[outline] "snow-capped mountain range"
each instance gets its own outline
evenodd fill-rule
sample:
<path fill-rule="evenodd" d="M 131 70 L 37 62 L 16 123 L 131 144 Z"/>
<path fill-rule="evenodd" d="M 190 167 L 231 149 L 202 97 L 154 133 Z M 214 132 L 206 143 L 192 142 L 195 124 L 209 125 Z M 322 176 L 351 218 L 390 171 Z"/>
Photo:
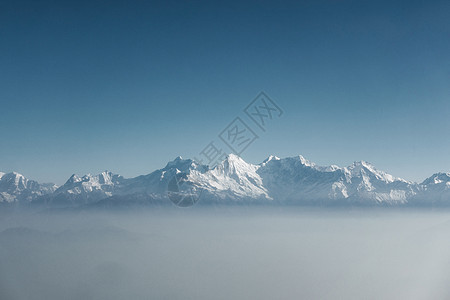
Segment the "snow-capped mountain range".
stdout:
<path fill-rule="evenodd" d="M 85 175 L 81 177 L 74 174 L 60 188 L 53 184 L 40 184 L 17 173 L 0 173 L 0 204 L 13 204 L 60 206 L 109 205 L 127 205 L 153 203 L 169 203 L 167 192 L 169 182 L 177 174 L 183 174 L 186 183 L 197 191 L 201 191 L 201 203 L 264 203 L 316 205 L 450 205 L 450 173 L 436 173 L 421 183 L 410 182 L 378 170 L 372 165 L 364 161 L 356 162 L 347 167 L 329 166 L 318 166 L 301 156 L 282 158 L 270 156 L 261 163 L 256 165 L 248 163 L 238 156 L 229 154 L 223 162 L 213 168 L 198 163 L 192 160 L 178 157 L 163 168 L 146 175 L 142 175 L 134 178 L 126 178 L 106 171 L 97 175 Z"/>

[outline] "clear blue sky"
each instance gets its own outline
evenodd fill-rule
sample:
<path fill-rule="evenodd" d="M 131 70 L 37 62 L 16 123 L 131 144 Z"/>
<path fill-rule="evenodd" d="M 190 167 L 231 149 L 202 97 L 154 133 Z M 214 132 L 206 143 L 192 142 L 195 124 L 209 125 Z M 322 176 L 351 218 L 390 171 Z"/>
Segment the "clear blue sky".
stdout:
<path fill-rule="evenodd" d="M 258 163 L 272 153 L 282 157 L 300 154 L 319 164 L 349 165 L 356 160 L 367 160 L 380 169 L 409 180 L 421 181 L 434 172 L 450 170 L 450 1 L 257 1 L 36 1 L 4 0 L 0 5 L 0 171 L 17 171 L 33 179 L 63 183 L 71 174 L 97 173 L 106 169 L 129 177 L 148 173 L 178 156 L 195 157 L 235 116 L 242 116 L 242 109 L 263 89 L 284 109 L 284 115 L 273 123 L 241 156 L 249 162 Z"/>

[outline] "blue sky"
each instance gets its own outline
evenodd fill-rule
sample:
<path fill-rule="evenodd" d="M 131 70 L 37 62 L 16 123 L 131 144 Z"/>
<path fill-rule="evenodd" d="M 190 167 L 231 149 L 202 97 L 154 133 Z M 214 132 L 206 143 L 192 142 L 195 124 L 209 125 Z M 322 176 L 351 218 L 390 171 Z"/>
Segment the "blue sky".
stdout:
<path fill-rule="evenodd" d="M 268 1 L 184 1 L 3 1 L 0 8 L 0 166 L 2 172 L 17 171 L 31 178 L 62 184 L 71 174 L 97 173 L 107 169 L 128 177 L 145 174 L 163 166 L 177 156 L 194 157 L 237 116 L 243 116 L 242 109 L 262 90 L 266 91 L 284 111 L 283 116 L 272 122 L 265 133 L 255 130 L 260 137 L 241 156 L 249 162 L 258 163 L 272 153 L 282 157 L 300 154 L 319 164 L 349 165 L 356 160 L 367 160 L 380 169 L 409 180 L 421 181 L 436 171 L 450 171 L 450 3 L 446 1 Z"/>

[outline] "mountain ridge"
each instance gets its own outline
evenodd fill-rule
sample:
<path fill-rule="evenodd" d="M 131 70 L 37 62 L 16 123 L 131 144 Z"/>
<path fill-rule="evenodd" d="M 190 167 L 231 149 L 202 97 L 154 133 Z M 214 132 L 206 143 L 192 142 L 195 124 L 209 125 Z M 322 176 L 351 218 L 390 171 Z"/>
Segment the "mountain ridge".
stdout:
<path fill-rule="evenodd" d="M 450 173 L 437 172 L 420 183 L 412 182 L 394 176 L 378 169 L 370 163 L 363 161 L 355 162 L 345 168 L 336 165 L 319 166 L 300 155 L 292 157 L 282 158 L 272 155 L 259 164 L 246 163 L 240 156 L 230 154 L 223 161 L 212 169 L 191 159 L 184 159 L 180 156 L 167 163 L 165 167 L 145 175 L 129 178 L 107 171 L 94 175 L 88 174 L 81 176 L 73 174 L 60 188 L 53 184 L 40 184 L 16 172 L 6 173 L 0 172 L 0 203 L 41 204 L 61 206 L 81 206 L 99 203 L 123 203 L 131 203 L 130 199 L 138 199 L 139 203 L 145 203 L 147 198 L 151 202 L 168 203 L 167 188 L 170 180 L 176 176 L 183 175 L 185 183 L 201 193 L 203 202 L 226 203 L 277 203 L 307 205 L 378 205 L 431 204 L 450 205 Z"/>

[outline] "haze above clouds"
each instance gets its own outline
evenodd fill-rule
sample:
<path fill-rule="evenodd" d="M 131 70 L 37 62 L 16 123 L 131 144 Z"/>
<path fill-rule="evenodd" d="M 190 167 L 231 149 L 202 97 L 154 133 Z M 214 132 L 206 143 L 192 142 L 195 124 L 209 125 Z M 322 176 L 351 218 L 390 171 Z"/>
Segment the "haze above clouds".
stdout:
<path fill-rule="evenodd" d="M 450 225 L 450 214 L 446 212 L 367 210 L 311 210 L 295 208 L 274 209 L 256 208 L 216 208 L 202 209 L 159 209 L 140 211 L 98 213 L 94 212 L 21 214 L 2 215 L 0 223 L 0 293 L 1 299 L 124 299 L 290 299 L 294 298 L 349 299 L 442 299 L 450 296 L 448 287 L 450 243 L 447 236 Z"/>

